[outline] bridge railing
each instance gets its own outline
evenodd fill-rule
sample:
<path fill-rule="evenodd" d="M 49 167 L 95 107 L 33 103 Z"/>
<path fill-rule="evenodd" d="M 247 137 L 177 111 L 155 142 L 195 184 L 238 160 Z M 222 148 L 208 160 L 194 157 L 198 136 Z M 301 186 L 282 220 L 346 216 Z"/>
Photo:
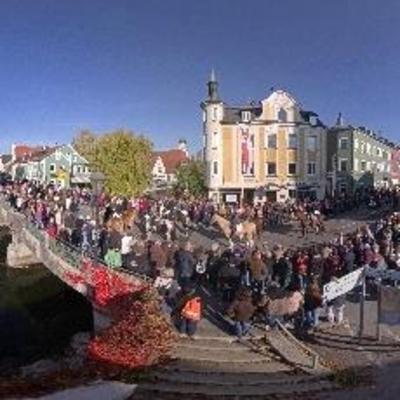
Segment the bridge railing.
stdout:
<path fill-rule="evenodd" d="M 96 264 L 117 272 L 132 276 L 148 283 L 152 283 L 152 279 L 149 276 L 130 270 L 122 268 L 109 267 L 103 260 L 91 254 L 85 253 L 80 248 L 76 247 L 69 243 L 61 240 L 57 238 L 53 238 L 48 235 L 35 224 L 29 221 L 27 217 L 22 213 L 19 212 L 8 203 L 4 198 L 4 196 L 0 196 L 0 203 L 1 207 L 11 214 L 16 216 L 18 221 L 18 229 L 22 229 L 24 228 L 37 239 L 41 242 L 46 242 L 51 252 L 57 255 L 65 261 L 71 266 L 77 269 L 81 268 L 85 259 L 90 259 L 96 262 Z"/>

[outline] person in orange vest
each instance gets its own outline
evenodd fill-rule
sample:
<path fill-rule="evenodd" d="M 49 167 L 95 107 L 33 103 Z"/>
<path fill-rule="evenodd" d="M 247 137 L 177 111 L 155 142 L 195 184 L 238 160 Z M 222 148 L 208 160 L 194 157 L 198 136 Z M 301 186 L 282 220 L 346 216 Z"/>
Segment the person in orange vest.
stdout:
<path fill-rule="evenodd" d="M 185 296 L 182 302 L 183 306 L 180 311 L 180 317 L 179 330 L 182 335 L 188 335 L 191 339 L 195 335 L 197 328 L 198 323 L 201 319 L 201 314 L 202 302 L 200 296 L 195 293 L 197 292 L 193 291 L 186 296 Z"/>

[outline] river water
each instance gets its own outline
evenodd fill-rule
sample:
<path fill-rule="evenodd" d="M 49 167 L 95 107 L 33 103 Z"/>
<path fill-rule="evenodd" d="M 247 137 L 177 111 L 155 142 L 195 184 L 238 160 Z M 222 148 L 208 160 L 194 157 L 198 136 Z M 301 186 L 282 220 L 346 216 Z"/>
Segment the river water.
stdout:
<path fill-rule="evenodd" d="M 43 265 L 25 269 L 15 269 L 5 266 L 5 252 L 9 238 L 3 229 L 0 233 L 0 373 L 14 369 L 18 366 L 32 362 L 42 358 L 56 357 L 68 346 L 70 339 L 76 332 L 91 331 L 92 327 L 92 320 L 91 305 L 79 294 L 71 289 L 47 270 Z"/>

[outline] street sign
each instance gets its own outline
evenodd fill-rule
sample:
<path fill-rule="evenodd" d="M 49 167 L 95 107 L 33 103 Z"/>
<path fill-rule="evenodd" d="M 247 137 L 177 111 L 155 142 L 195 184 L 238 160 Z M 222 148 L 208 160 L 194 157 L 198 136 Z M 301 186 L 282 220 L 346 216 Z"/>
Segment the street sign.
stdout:
<path fill-rule="evenodd" d="M 330 301 L 342 295 L 347 293 L 356 287 L 361 285 L 363 283 L 364 275 L 364 268 L 360 268 L 334 281 L 329 282 L 323 286 L 323 297 L 324 301 Z"/>

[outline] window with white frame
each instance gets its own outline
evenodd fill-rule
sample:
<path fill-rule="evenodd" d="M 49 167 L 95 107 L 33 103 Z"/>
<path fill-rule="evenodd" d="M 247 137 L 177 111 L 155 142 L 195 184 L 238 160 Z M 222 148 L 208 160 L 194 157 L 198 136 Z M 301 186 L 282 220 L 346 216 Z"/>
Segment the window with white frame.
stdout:
<path fill-rule="evenodd" d="M 284 108 L 280 108 L 278 111 L 277 116 L 278 121 L 281 122 L 287 122 L 287 112 Z"/>
<path fill-rule="evenodd" d="M 363 160 L 362 162 L 361 160 L 361 171 L 364 172 L 367 170 L 367 162 Z"/>
<path fill-rule="evenodd" d="M 339 171 L 343 172 L 347 172 L 348 170 L 348 161 L 347 159 L 341 158 L 339 161 Z"/>
<path fill-rule="evenodd" d="M 297 164 L 295 163 L 288 163 L 288 175 L 296 175 L 297 171 Z"/>
<path fill-rule="evenodd" d="M 308 162 L 307 165 L 307 174 L 310 175 L 315 175 L 316 173 L 316 163 L 314 162 Z"/>
<path fill-rule="evenodd" d="M 293 133 L 288 135 L 288 148 L 291 149 L 297 149 L 298 145 L 298 139 L 297 134 Z"/>
<path fill-rule="evenodd" d="M 213 107 L 212 114 L 212 121 L 217 121 L 218 117 L 218 109 L 217 107 Z"/>
<path fill-rule="evenodd" d="M 277 148 L 277 135 L 275 134 L 269 134 L 267 137 L 267 147 L 270 148 Z"/>
<path fill-rule="evenodd" d="M 339 142 L 339 146 L 340 150 L 347 150 L 348 148 L 348 138 L 346 137 L 342 137 L 344 138 L 340 138 Z"/>
<path fill-rule="evenodd" d="M 307 136 L 306 139 L 306 146 L 307 150 L 312 151 L 316 151 L 317 147 L 317 137 L 315 136 Z"/>
<path fill-rule="evenodd" d="M 242 121 L 243 122 L 249 122 L 251 119 L 251 112 L 249 111 L 242 111 L 241 115 Z"/>
<path fill-rule="evenodd" d="M 56 165 L 53 163 L 49 165 L 49 171 L 51 172 L 55 172 L 56 170 Z"/>
<path fill-rule="evenodd" d="M 366 143 L 361 143 L 361 152 L 364 154 L 368 153 L 367 152 L 367 148 Z"/>
<path fill-rule="evenodd" d="M 354 158 L 354 168 L 353 166 L 354 171 L 358 171 L 359 169 L 359 160 L 356 158 Z"/>
<path fill-rule="evenodd" d="M 218 161 L 214 161 L 213 164 L 213 173 L 214 175 L 218 175 Z"/>
<path fill-rule="evenodd" d="M 266 175 L 269 176 L 276 176 L 277 172 L 276 163 L 274 162 L 267 162 L 266 165 Z"/>
<path fill-rule="evenodd" d="M 212 148 L 217 148 L 218 144 L 218 132 L 214 131 L 216 132 L 213 132 L 212 139 Z"/>

